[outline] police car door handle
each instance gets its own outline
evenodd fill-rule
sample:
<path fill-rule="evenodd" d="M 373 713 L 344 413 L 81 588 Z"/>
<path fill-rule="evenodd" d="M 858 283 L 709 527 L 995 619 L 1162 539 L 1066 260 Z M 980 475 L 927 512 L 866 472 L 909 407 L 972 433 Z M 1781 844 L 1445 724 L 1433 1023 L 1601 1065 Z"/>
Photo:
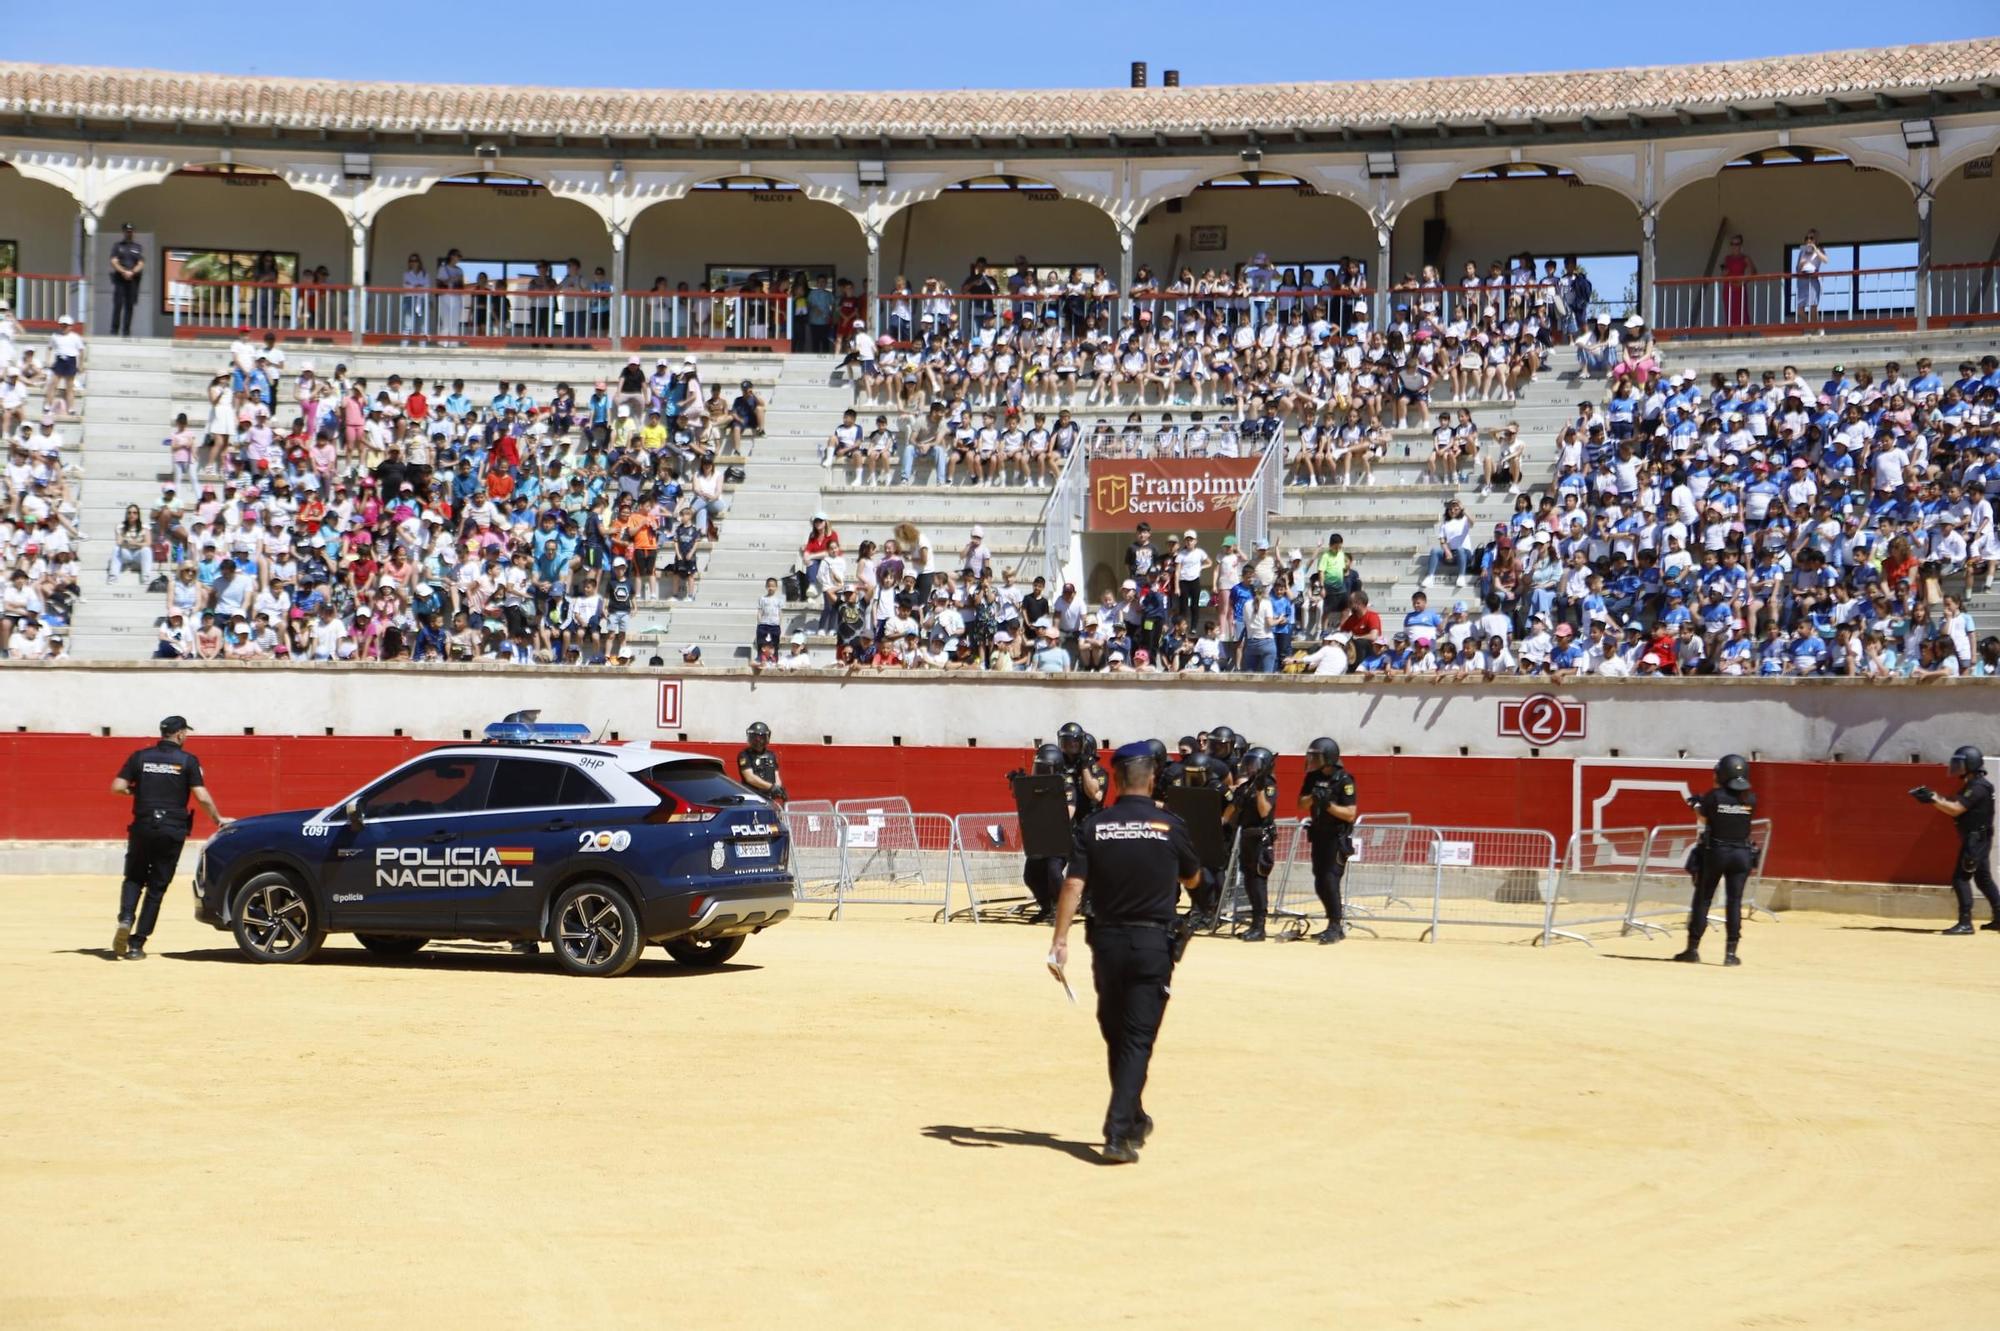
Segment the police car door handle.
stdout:
<path fill-rule="evenodd" d="M 571 820 L 559 818 L 543 825 L 541 830 L 548 832 L 554 832 L 568 830 L 576 826 Z"/>
<path fill-rule="evenodd" d="M 458 839 L 458 833 L 449 831 L 437 831 L 423 839 L 428 844 L 442 844 Z"/>

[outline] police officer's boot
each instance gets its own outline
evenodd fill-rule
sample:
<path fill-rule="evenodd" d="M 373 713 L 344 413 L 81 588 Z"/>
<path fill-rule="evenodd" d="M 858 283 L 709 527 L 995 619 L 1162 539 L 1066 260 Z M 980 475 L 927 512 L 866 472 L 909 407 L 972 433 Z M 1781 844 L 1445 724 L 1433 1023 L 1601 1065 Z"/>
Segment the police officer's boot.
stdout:
<path fill-rule="evenodd" d="M 1107 1140 L 1102 1152 L 1102 1159 L 1108 1163 L 1119 1164 L 1135 1163 L 1139 1158 L 1137 1146 L 1126 1138 L 1114 1138 Z"/>
<path fill-rule="evenodd" d="M 1333 923 L 1316 936 L 1317 942 L 1323 945 L 1334 944 L 1344 940 L 1345 936 L 1344 928 L 1338 923 Z"/>
<path fill-rule="evenodd" d="M 1699 963 L 1701 959 L 1697 946 L 1691 945 L 1674 955 L 1672 960 L 1677 962 L 1690 963 Z"/>
<path fill-rule="evenodd" d="M 133 918 L 122 916 L 118 919 L 111 950 L 113 959 L 123 959 L 126 955 L 130 940 L 130 934 L 134 923 Z"/>
<path fill-rule="evenodd" d="M 1737 954 L 1737 944 L 1731 943 L 1727 948 L 1724 964 L 1727 967 L 1734 967 L 1742 964 Z"/>
<path fill-rule="evenodd" d="M 1250 928 L 1240 935 L 1241 941 L 1260 942 L 1265 941 L 1267 936 L 1264 921 L 1261 915 L 1253 918 Z"/>
<path fill-rule="evenodd" d="M 1996 917 L 1980 927 L 1982 931 L 2000 932 L 2000 915 Z"/>
<path fill-rule="evenodd" d="M 1961 918 L 1955 925 L 1942 931 L 1944 936 L 1970 936 L 1974 934 L 1975 930 L 1969 918 Z"/>

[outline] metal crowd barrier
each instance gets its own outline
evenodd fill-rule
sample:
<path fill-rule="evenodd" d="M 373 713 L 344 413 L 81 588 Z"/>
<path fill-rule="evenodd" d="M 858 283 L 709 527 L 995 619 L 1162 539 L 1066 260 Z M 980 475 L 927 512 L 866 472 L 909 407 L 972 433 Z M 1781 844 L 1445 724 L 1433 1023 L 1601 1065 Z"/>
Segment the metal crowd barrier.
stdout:
<path fill-rule="evenodd" d="M 1556 847 L 1552 834 L 1538 829 L 1431 828 L 1439 839 L 1434 849 L 1438 866 L 1435 918 L 1429 937 L 1434 941 L 1441 926 L 1505 927 L 1531 929 L 1538 940 L 1546 931 L 1549 905 L 1554 896 L 1557 873 Z"/>
<path fill-rule="evenodd" d="M 1644 828 L 1584 829 L 1573 833 L 1567 844 L 1554 896 L 1549 907 L 1544 943 L 1560 939 L 1590 943 L 1579 929 L 1618 924 L 1621 936 L 1644 926 L 1635 924 L 1629 914 L 1635 881 L 1643 866 L 1652 829 Z"/>
<path fill-rule="evenodd" d="M 976 922 L 995 911 L 1003 918 L 1024 918 L 1039 909 L 1024 879 L 1025 855 L 1017 813 L 1007 812 L 960 814 L 953 820 L 959 881 L 963 888 L 963 903 L 957 913 Z"/>
<path fill-rule="evenodd" d="M 1438 877 L 1435 830 L 1396 823 L 1361 821 L 1354 829 L 1354 852 L 1343 873 L 1343 901 L 1346 927 L 1372 933 L 1378 923 L 1414 923 L 1435 930 Z M 1303 828 L 1293 822 L 1278 841 L 1272 881 L 1272 917 L 1282 921 L 1289 936 L 1301 936 L 1326 920 L 1314 889 L 1309 842 Z"/>
<path fill-rule="evenodd" d="M 850 879 L 847 857 L 847 820 L 832 811 L 832 805 L 825 802 L 791 802 L 783 816 L 791 839 L 791 855 L 795 882 L 794 897 L 801 904 L 831 904 L 833 919 L 839 919 Z"/>

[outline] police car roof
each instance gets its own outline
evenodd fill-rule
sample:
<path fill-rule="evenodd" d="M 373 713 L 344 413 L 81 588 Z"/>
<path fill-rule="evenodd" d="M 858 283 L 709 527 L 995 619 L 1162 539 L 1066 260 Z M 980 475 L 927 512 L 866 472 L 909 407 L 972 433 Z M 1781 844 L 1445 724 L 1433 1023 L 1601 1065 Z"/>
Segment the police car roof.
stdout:
<path fill-rule="evenodd" d="M 490 755 L 498 751 L 550 759 L 558 759 L 588 756 L 609 760 L 622 771 L 639 771 L 667 762 L 688 762 L 723 767 L 723 760 L 706 754 L 674 749 L 658 748 L 646 743 L 606 744 L 485 742 L 442 746 L 431 753 L 463 752 L 468 756 Z"/>

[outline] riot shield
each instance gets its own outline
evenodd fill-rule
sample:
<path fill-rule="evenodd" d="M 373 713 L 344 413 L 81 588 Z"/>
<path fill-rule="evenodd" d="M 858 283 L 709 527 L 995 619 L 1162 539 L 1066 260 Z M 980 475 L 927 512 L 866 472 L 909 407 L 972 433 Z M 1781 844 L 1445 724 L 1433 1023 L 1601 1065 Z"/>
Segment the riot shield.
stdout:
<path fill-rule="evenodd" d="M 1182 787 L 1170 788 L 1165 795 L 1166 806 L 1186 824 L 1197 856 L 1202 866 L 1220 872 L 1227 864 L 1229 849 L 1221 820 L 1224 805 L 1222 792 L 1212 787 Z"/>
<path fill-rule="evenodd" d="M 1010 777 L 1024 853 L 1030 857 L 1067 858 L 1072 848 L 1072 830 L 1067 803 L 1065 778 L 1059 774 L 1034 774 L 1016 773 Z"/>

